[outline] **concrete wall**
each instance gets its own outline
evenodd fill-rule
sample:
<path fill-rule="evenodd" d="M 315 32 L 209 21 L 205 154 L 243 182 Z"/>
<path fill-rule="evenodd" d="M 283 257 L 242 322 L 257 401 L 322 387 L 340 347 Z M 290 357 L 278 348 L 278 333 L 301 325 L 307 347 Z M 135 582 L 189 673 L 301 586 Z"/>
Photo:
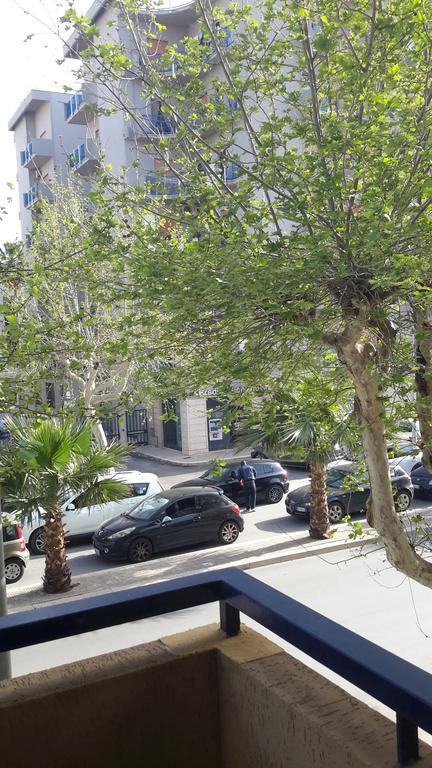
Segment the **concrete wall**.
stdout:
<path fill-rule="evenodd" d="M 286 654 L 280 648 L 247 628 L 234 638 L 227 638 L 214 626 L 191 631 L 155 642 L 0 683 L 0 742 L 2 746 L 2 764 L 7 768 L 76 768 L 81 765 L 100 768 L 238 768 L 394 768 L 396 764 L 395 725 Z M 432 768 L 431 750 L 422 744 L 422 768 Z"/>
<path fill-rule="evenodd" d="M 180 403 L 180 411 L 182 434 L 182 453 L 186 455 L 191 455 L 203 453 L 208 451 L 208 434 L 206 404 L 206 398 L 189 398 Z"/>

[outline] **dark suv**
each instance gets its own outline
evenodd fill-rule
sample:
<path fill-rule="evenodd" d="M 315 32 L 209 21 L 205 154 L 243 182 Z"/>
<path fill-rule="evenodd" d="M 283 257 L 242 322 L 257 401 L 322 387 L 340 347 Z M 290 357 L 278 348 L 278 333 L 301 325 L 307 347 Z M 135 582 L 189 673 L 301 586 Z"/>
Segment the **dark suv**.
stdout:
<path fill-rule="evenodd" d="M 271 460 L 251 459 L 248 463 L 255 468 L 257 476 L 256 480 L 257 500 L 266 503 L 277 503 L 281 501 L 284 495 L 289 489 L 289 483 L 287 479 L 287 473 L 278 462 Z M 245 502 L 245 496 L 238 477 L 238 472 L 241 461 L 229 461 L 221 467 L 216 465 L 206 470 L 199 478 L 174 485 L 173 488 L 192 486 L 215 486 L 220 488 L 229 498 L 241 504 Z"/>

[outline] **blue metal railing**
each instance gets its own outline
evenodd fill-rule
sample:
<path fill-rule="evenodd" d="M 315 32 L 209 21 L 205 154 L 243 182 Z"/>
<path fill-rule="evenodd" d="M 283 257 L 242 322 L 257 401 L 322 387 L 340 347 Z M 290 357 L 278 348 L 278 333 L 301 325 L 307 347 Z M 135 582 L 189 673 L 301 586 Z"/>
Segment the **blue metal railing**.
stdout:
<path fill-rule="evenodd" d="M 36 185 L 32 186 L 28 192 L 23 193 L 24 207 L 29 207 L 39 199 L 39 193 Z"/>
<path fill-rule="evenodd" d="M 213 602 L 219 601 L 221 628 L 230 636 L 238 633 L 240 628 L 240 611 L 396 712 L 397 747 L 399 766 L 405 766 L 418 759 L 418 726 L 432 734 L 432 675 L 389 652 L 238 569 L 228 568 L 89 598 L 0 618 L 0 652 L 8 651 Z"/>
<path fill-rule="evenodd" d="M 25 150 L 20 152 L 21 164 L 23 166 L 24 166 L 28 163 L 31 158 L 33 154 L 33 149 L 31 141 L 26 147 Z"/>
<path fill-rule="evenodd" d="M 175 196 L 179 194 L 179 182 L 177 176 L 149 174 L 145 178 L 146 182 L 150 184 L 150 196 L 159 196 L 163 195 L 168 196 Z"/>
<path fill-rule="evenodd" d="M 69 164 L 71 168 L 77 168 L 83 163 L 86 158 L 86 148 L 84 143 L 76 147 L 70 155 L 69 158 Z"/>
<path fill-rule="evenodd" d="M 68 120 L 78 112 L 81 107 L 83 103 L 83 96 L 81 92 L 77 92 L 71 96 L 69 100 L 65 104 L 65 119 Z"/>

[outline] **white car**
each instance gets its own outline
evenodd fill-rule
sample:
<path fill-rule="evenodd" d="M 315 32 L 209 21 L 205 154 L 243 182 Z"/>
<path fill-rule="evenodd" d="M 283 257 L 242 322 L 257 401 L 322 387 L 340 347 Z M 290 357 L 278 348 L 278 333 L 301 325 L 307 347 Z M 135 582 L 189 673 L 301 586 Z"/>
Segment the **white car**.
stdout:
<path fill-rule="evenodd" d="M 79 494 L 72 495 L 63 506 L 64 514 L 65 531 L 68 539 L 73 536 L 91 535 L 100 528 L 103 522 L 127 511 L 137 503 L 139 497 L 148 497 L 163 490 L 156 475 L 149 473 L 143 473 L 136 471 L 123 471 L 113 476 L 130 486 L 131 495 L 119 501 L 108 502 L 91 506 L 81 506 L 79 500 Z M 43 530 L 44 522 L 43 513 L 40 517 L 35 514 L 31 522 L 22 523 L 23 536 L 32 554 L 44 554 L 45 544 Z"/>

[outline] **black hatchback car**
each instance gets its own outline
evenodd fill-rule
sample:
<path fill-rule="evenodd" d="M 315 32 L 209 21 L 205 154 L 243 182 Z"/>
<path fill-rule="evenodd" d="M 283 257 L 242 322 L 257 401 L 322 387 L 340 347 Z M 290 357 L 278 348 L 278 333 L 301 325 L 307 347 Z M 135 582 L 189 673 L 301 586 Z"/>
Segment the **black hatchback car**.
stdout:
<path fill-rule="evenodd" d="M 239 507 L 216 488 L 189 487 L 191 488 L 164 491 L 143 500 L 127 512 L 106 521 L 93 537 L 93 541 L 96 553 L 108 559 L 119 560 L 127 560 L 132 563 L 145 561 L 154 553 L 217 540 L 222 544 L 230 544 L 236 541 L 244 527 L 244 523 Z"/>
<path fill-rule="evenodd" d="M 174 485 L 173 488 L 183 488 L 191 486 L 210 487 L 217 487 L 230 498 L 242 505 L 245 501 L 245 495 L 238 476 L 241 461 L 232 462 L 227 462 L 222 468 L 216 465 L 206 470 L 199 478 Z M 277 503 L 281 501 L 284 495 L 289 489 L 289 483 L 287 479 L 287 473 L 277 461 L 254 459 L 247 462 L 256 469 L 257 476 L 256 481 L 257 499 L 265 503 Z"/>
<path fill-rule="evenodd" d="M 413 466 L 411 473 L 411 479 L 415 493 L 420 496 L 432 496 L 432 473 L 428 470 L 420 462 Z"/>
<path fill-rule="evenodd" d="M 345 516 L 365 511 L 370 489 L 367 476 L 352 490 L 348 489 L 349 476 L 353 474 L 355 467 L 351 462 L 341 462 L 327 473 L 327 495 L 329 518 L 332 523 L 341 521 Z M 410 507 L 414 492 L 410 477 L 401 468 L 397 466 L 391 469 L 391 478 L 394 491 L 397 510 L 401 512 L 406 510 Z M 310 484 L 308 483 L 289 493 L 285 501 L 287 514 L 302 516 L 309 520 L 310 506 Z"/>

